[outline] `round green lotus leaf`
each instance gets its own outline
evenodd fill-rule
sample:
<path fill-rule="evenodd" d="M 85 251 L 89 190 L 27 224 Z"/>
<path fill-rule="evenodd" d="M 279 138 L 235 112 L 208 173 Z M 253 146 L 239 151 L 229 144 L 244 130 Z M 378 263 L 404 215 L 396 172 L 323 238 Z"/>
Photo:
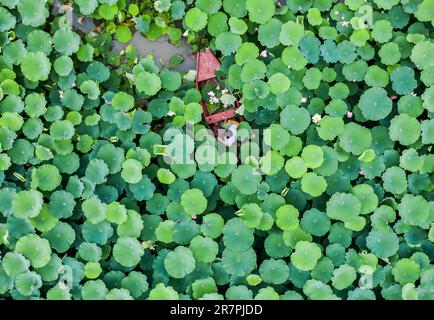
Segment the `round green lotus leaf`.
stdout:
<path fill-rule="evenodd" d="M 392 274 L 396 282 L 402 285 L 409 283 L 413 283 L 420 278 L 420 266 L 414 261 L 408 258 L 404 258 L 400 259 L 392 269 Z"/>
<path fill-rule="evenodd" d="M 309 172 L 304 175 L 303 176 L 301 180 L 301 187 L 302 191 L 308 194 L 313 197 L 318 197 L 325 192 L 325 191 L 327 187 L 327 183 L 325 179 L 321 176 L 314 173 Z"/>
<path fill-rule="evenodd" d="M 389 75 L 387 71 L 375 65 L 371 66 L 370 65 L 364 77 L 364 80 L 369 86 L 374 87 L 385 87 L 388 85 L 389 81 Z"/>
<path fill-rule="evenodd" d="M 122 279 L 121 284 L 123 288 L 128 290 L 133 298 L 136 299 L 140 297 L 141 295 L 147 291 L 149 287 L 146 275 L 140 272 L 134 271 L 133 271 L 128 274 L 128 276 Z"/>
<path fill-rule="evenodd" d="M 106 244 L 108 240 L 113 234 L 113 229 L 110 223 L 105 221 L 99 223 L 93 224 L 89 221 L 85 221 L 82 226 L 82 232 L 84 241 L 93 242 L 102 245 Z"/>
<path fill-rule="evenodd" d="M 273 16 L 275 12 L 275 5 L 274 1 L 270 0 L 246 0 L 245 5 L 247 10 L 249 14 L 249 20 L 254 23 L 263 24 L 269 21 Z"/>
<path fill-rule="evenodd" d="M 50 127 L 50 136 L 51 136 L 56 140 L 60 141 L 65 140 L 70 140 L 74 134 L 75 132 L 74 127 L 70 121 L 66 120 L 60 120 L 62 121 L 57 121 L 52 123 Z"/>
<path fill-rule="evenodd" d="M 192 252 L 195 259 L 198 262 L 210 263 L 214 261 L 218 253 L 218 244 L 210 238 L 200 236 L 196 236 L 191 242 L 189 247 Z"/>
<path fill-rule="evenodd" d="M 162 87 L 170 91 L 174 91 L 178 89 L 181 85 L 182 83 L 182 79 L 180 73 L 167 70 L 163 70 L 160 74 L 161 79 L 162 83 Z"/>
<path fill-rule="evenodd" d="M 382 63 L 386 65 L 393 65 L 397 63 L 400 59 L 401 58 L 401 54 L 399 46 L 395 43 L 393 42 L 383 44 L 378 52 L 379 57 L 380 55 L 381 61 Z"/>
<path fill-rule="evenodd" d="M 21 62 L 21 70 L 23 74 L 28 80 L 33 81 L 43 81 L 47 80 L 51 69 L 51 65 L 49 59 L 41 52 L 27 52 L 23 58 Z"/>
<path fill-rule="evenodd" d="M 4 32 L 14 28 L 16 24 L 16 18 L 6 9 L 2 7 L 0 9 L 0 32 Z"/>
<path fill-rule="evenodd" d="M 400 167 L 411 172 L 415 172 L 421 169 L 423 165 L 423 159 L 421 158 L 416 150 L 412 148 L 403 151 L 401 156 L 400 157 L 400 164 L 399 162 Z"/>
<path fill-rule="evenodd" d="M 406 146 L 415 143 L 419 139 L 421 132 L 421 126 L 419 122 L 416 118 L 412 117 L 405 113 L 398 115 L 393 118 L 390 123 L 389 132 L 390 140 L 397 141 L 401 144 Z"/>
<path fill-rule="evenodd" d="M 256 59 L 259 55 L 259 49 L 254 43 L 248 42 L 244 42 L 238 49 L 235 55 L 235 60 L 238 65 L 242 65 L 248 61 L 252 59 Z"/>
<path fill-rule="evenodd" d="M 307 171 L 307 167 L 303 159 L 299 157 L 295 156 L 288 160 L 285 164 L 285 170 L 288 174 L 291 177 L 297 179 L 297 178 L 301 178 Z"/>
<path fill-rule="evenodd" d="M 230 16 L 238 18 L 242 18 L 247 15 L 247 12 L 245 4 L 245 0 L 223 0 L 223 7 L 224 9 Z"/>
<path fill-rule="evenodd" d="M 197 123 L 201 121 L 202 119 L 203 108 L 202 107 L 199 103 L 195 102 L 192 102 L 184 106 L 184 117 L 187 122 Z"/>
<path fill-rule="evenodd" d="M 155 95 L 161 88 L 161 81 L 160 77 L 156 74 L 144 71 L 139 73 L 136 77 L 135 81 L 135 85 L 138 91 L 138 92 L 142 92 L 150 96 Z"/>
<path fill-rule="evenodd" d="M 367 90 L 361 95 L 358 106 L 362 112 L 363 116 L 368 120 L 378 121 L 385 118 L 391 112 L 392 108 L 392 102 L 389 98 L 387 94 L 386 90 L 377 87 L 375 88 L 371 88 Z"/>
<path fill-rule="evenodd" d="M 294 71 L 299 71 L 303 69 L 306 65 L 307 61 L 298 48 L 293 46 L 289 46 L 291 47 L 286 47 L 283 51 L 281 56 L 283 63 L 289 67 L 290 68 L 296 70 Z"/>
<path fill-rule="evenodd" d="M 80 44 L 80 39 L 79 35 L 70 29 L 58 29 L 53 36 L 53 41 L 55 50 L 68 56 L 69 56 L 78 51 Z"/>
<path fill-rule="evenodd" d="M 402 218 L 404 222 L 410 225 L 418 226 L 422 226 L 426 223 L 429 218 L 429 205 L 426 199 L 419 195 L 415 196 L 410 194 L 407 194 L 402 197 L 400 204 L 398 206 L 399 214 Z"/>
<path fill-rule="evenodd" d="M 225 225 L 223 229 L 223 241 L 225 246 L 230 249 L 238 251 L 246 250 L 252 245 L 254 237 L 253 236 L 253 229 L 249 228 L 245 225 L 241 219 L 237 218 L 233 218 L 228 221 Z"/>
<path fill-rule="evenodd" d="M 134 300 L 130 293 L 127 289 L 122 288 L 120 289 L 115 288 L 111 290 L 110 290 L 106 296 L 105 300 Z"/>
<path fill-rule="evenodd" d="M 100 148 L 99 149 L 97 155 L 98 158 L 104 161 L 107 165 L 109 169 L 109 172 L 112 174 L 118 173 L 121 169 L 124 158 L 124 151 L 123 149 L 114 147 L 112 144 L 106 144 Z"/>
<path fill-rule="evenodd" d="M 215 37 L 220 33 L 228 31 L 227 19 L 228 21 L 227 15 L 222 12 L 218 12 L 216 13 L 211 15 L 208 20 L 208 25 L 207 30 L 210 35 L 214 37 Z"/>
<path fill-rule="evenodd" d="M 302 228 L 311 234 L 315 236 L 323 236 L 329 231 L 331 224 L 330 220 L 326 214 L 317 209 L 313 208 L 312 209 L 305 211 L 301 220 L 300 224 Z"/>
<path fill-rule="evenodd" d="M 277 259 L 289 256 L 289 254 L 293 251 L 290 247 L 286 245 L 283 238 L 283 234 L 280 232 L 271 232 L 267 237 L 264 242 L 264 247 L 266 254 L 272 258 L 273 258 Z"/>
<path fill-rule="evenodd" d="M 200 230 L 199 226 L 197 224 L 194 220 L 184 220 L 177 224 L 176 224 L 172 234 L 174 240 L 177 244 L 186 245 L 191 242 L 192 239 L 199 234 Z"/>
<path fill-rule="evenodd" d="M 115 260 L 123 266 L 128 267 L 132 267 L 136 266 L 139 262 L 144 253 L 144 249 L 140 242 L 137 239 L 129 237 L 120 237 L 117 241 L 113 248 L 113 256 Z"/>
<path fill-rule="evenodd" d="M 280 43 L 279 37 L 281 29 L 282 23 L 280 20 L 273 18 L 265 24 L 261 24 L 258 29 L 258 39 L 261 44 L 268 48 L 273 48 L 279 45 Z"/>
<path fill-rule="evenodd" d="M 143 176 L 140 181 L 136 183 L 129 186 L 130 191 L 132 192 L 135 199 L 139 201 L 148 200 L 152 198 L 155 190 L 156 188 L 155 186 L 147 176 Z"/>
<path fill-rule="evenodd" d="M 115 31 L 116 37 L 116 39 L 121 43 L 126 43 L 130 41 L 132 37 L 132 33 L 129 27 L 125 25 L 121 25 L 116 28 L 116 33 Z"/>
<path fill-rule="evenodd" d="M 378 197 L 371 186 L 367 184 L 359 184 L 355 186 L 354 186 L 352 190 L 351 189 L 351 194 L 355 195 L 359 200 L 362 206 L 361 209 L 361 214 L 365 214 L 369 213 L 373 211 L 377 208 L 378 202 Z"/>
<path fill-rule="evenodd" d="M 31 265 L 35 268 L 39 268 L 43 267 L 49 263 L 51 256 L 51 250 L 50 243 L 46 240 L 35 234 L 29 234 L 20 238 L 17 242 L 15 247 L 15 251 L 22 254 L 29 260 Z"/>
<path fill-rule="evenodd" d="M 338 136 L 343 133 L 344 129 L 344 123 L 342 119 L 337 117 L 328 116 L 324 116 L 318 123 L 316 127 L 317 132 L 320 138 L 324 140 L 333 140 Z"/>
<path fill-rule="evenodd" d="M 278 208 L 275 213 L 276 221 L 276 225 L 281 229 L 285 231 L 291 231 L 296 229 L 299 225 L 299 213 L 298 209 L 293 206 L 294 205 L 287 204 Z"/>
<path fill-rule="evenodd" d="M 344 151 L 354 153 L 352 154 L 359 155 L 363 153 L 363 152 L 371 146 L 372 140 L 372 136 L 370 131 L 366 128 L 353 122 L 346 124 L 343 133 L 339 137 L 339 144 L 343 149 Z"/>
<path fill-rule="evenodd" d="M 130 95 L 125 92 L 117 92 L 112 98 L 112 105 L 114 109 L 124 112 L 128 112 L 130 110 L 134 107 L 134 98 Z"/>
<path fill-rule="evenodd" d="M 22 219 L 36 217 L 42 209 L 43 201 L 43 196 L 39 191 L 33 190 L 28 191 L 26 190 L 22 190 L 16 194 L 12 202 L 12 211 L 15 216 Z"/>
<path fill-rule="evenodd" d="M 74 229 L 67 223 L 61 222 L 56 224 L 56 226 L 41 235 L 49 241 L 52 248 L 53 249 L 60 253 L 63 253 L 69 250 L 71 246 L 74 242 L 76 238 L 76 234 Z"/>
<path fill-rule="evenodd" d="M 71 110 L 78 111 L 81 109 L 84 103 L 84 97 L 75 90 L 73 89 L 69 89 L 64 92 L 64 94 L 62 100 L 63 105 L 67 108 Z"/>
<path fill-rule="evenodd" d="M 60 285 L 56 285 L 48 290 L 47 293 L 47 300 L 72 300 L 72 296 L 68 288 L 62 287 Z"/>
<path fill-rule="evenodd" d="M 251 248 L 246 249 L 248 250 L 242 251 L 236 251 L 226 248 L 222 254 L 222 262 L 224 270 L 229 274 L 241 277 L 245 276 L 251 273 L 251 271 L 255 268 L 256 262 L 256 256 L 255 251 Z"/>
<path fill-rule="evenodd" d="M 0 118 L 0 125 L 6 128 L 10 129 L 14 131 L 17 131 L 21 129 L 24 123 L 23 119 L 18 113 L 12 112 L 4 112 Z"/>
<path fill-rule="evenodd" d="M 392 24 L 387 20 L 379 20 L 374 23 L 372 30 L 371 35 L 376 42 L 380 43 L 384 43 L 388 41 L 392 38 L 392 34 L 393 28 Z"/>
<path fill-rule="evenodd" d="M 103 19 L 108 20 L 113 20 L 118 12 L 118 8 L 115 2 L 111 1 L 110 2 L 106 1 L 105 2 L 101 4 L 98 8 L 98 13 Z"/>
<path fill-rule="evenodd" d="M 86 95 L 88 99 L 93 100 L 97 100 L 100 94 L 100 89 L 98 83 L 92 80 L 86 80 L 81 83 L 79 88 L 82 93 Z"/>
<path fill-rule="evenodd" d="M 242 89 L 245 98 L 251 100 L 260 99 L 264 99 L 268 96 L 270 91 L 268 86 L 267 83 L 261 80 L 255 80 L 253 81 L 245 84 Z"/>
<path fill-rule="evenodd" d="M 434 66 L 433 60 L 428 58 L 434 49 L 434 45 L 432 42 L 428 41 L 418 41 L 420 42 L 416 43 L 411 52 L 411 54 L 410 58 L 419 70 L 420 69 L 426 69 L 430 67 Z"/>
<path fill-rule="evenodd" d="M 326 212 L 329 217 L 336 220 L 344 221 L 348 221 L 358 216 L 361 211 L 362 205 L 358 198 L 351 194 L 342 193 L 338 192 L 333 194 L 327 202 L 327 208 Z"/>
<path fill-rule="evenodd" d="M 211 214 L 204 215 L 202 219 L 201 230 L 202 234 L 206 237 L 214 238 L 214 239 L 219 237 L 223 231 L 224 224 L 224 220 L 223 219 L 219 214 L 213 213 L 209 213 Z"/>
<path fill-rule="evenodd" d="M 89 262 L 97 262 L 101 259 L 102 251 L 100 247 L 93 243 L 84 242 L 83 241 L 78 248 L 78 253 L 80 257 Z"/>
<path fill-rule="evenodd" d="M 143 166 L 142 163 L 137 160 L 133 159 L 128 159 L 123 162 L 122 167 L 121 176 L 126 182 L 131 184 L 135 184 L 139 183 L 142 179 L 142 170 Z"/>
<path fill-rule="evenodd" d="M 260 288 L 254 299 L 257 300 L 278 300 L 280 299 L 279 295 L 275 290 L 273 287 Z"/>
<path fill-rule="evenodd" d="M 284 157 L 278 152 L 274 150 L 270 150 L 263 156 L 261 158 L 259 162 L 262 171 L 269 176 L 277 174 L 284 165 Z"/>
<path fill-rule="evenodd" d="M 343 264 L 333 271 L 332 286 L 339 290 L 342 290 L 348 287 L 356 280 L 357 276 L 356 270 L 351 266 L 346 264 Z"/>
<path fill-rule="evenodd" d="M 127 220 L 121 224 L 118 225 L 117 230 L 117 234 L 121 237 L 138 237 L 140 236 L 144 226 L 143 222 L 139 213 L 133 210 L 128 210 L 127 213 Z"/>
<path fill-rule="evenodd" d="M 52 48 L 52 44 L 53 42 L 51 37 L 50 34 L 44 31 L 37 29 L 28 34 L 27 37 L 27 50 L 30 52 L 35 52 L 35 53 L 39 51 L 47 55 L 51 54 Z"/>
<path fill-rule="evenodd" d="M 314 67 L 307 70 L 303 78 L 303 82 L 304 86 L 308 89 L 313 90 L 318 88 L 321 82 L 322 78 L 322 72 L 317 68 Z"/>
<path fill-rule="evenodd" d="M 166 243 L 170 243 L 174 241 L 173 236 L 172 234 L 175 228 L 175 222 L 171 220 L 161 221 L 157 220 L 159 221 L 153 221 L 153 225 L 155 222 L 156 226 L 157 227 L 151 227 L 155 229 L 155 236 L 157 240 Z"/>
<path fill-rule="evenodd" d="M 42 284 L 42 280 L 40 275 L 33 271 L 31 271 L 19 275 L 15 280 L 15 285 L 18 292 L 20 294 L 24 296 L 30 296 L 36 292 L 37 292 L 40 287 L 41 289 Z"/>
<path fill-rule="evenodd" d="M 164 184 L 171 184 L 176 180 L 176 176 L 169 170 L 164 168 L 160 168 L 157 172 L 157 176 L 159 181 Z"/>
<path fill-rule="evenodd" d="M 61 76 L 66 76 L 72 71 L 73 67 L 73 62 L 71 58 L 67 56 L 61 56 L 55 60 L 54 65 L 53 65 L 56 72 L 58 74 Z"/>
<path fill-rule="evenodd" d="M 46 204 L 44 204 L 41 210 L 38 215 L 33 218 L 29 219 L 32 226 L 39 231 L 44 232 L 48 231 L 55 227 L 58 222 L 58 220 L 49 210 L 49 206 Z"/>
<path fill-rule="evenodd" d="M 120 225 L 127 221 L 128 216 L 127 215 L 127 210 L 124 205 L 123 205 L 118 202 L 112 202 L 105 207 L 105 212 L 106 218 L 109 222 L 114 223 Z"/>
<path fill-rule="evenodd" d="M 177 300 L 179 299 L 178 292 L 173 289 L 173 287 L 169 286 L 166 287 L 163 283 L 159 283 L 150 291 L 148 299 L 151 300 Z"/>
<path fill-rule="evenodd" d="M 54 192 L 50 195 L 49 210 L 54 217 L 59 218 L 67 218 L 72 216 L 74 208 L 76 203 L 72 194 L 68 192 L 63 190 L 59 190 Z"/>
<path fill-rule="evenodd" d="M 216 48 L 221 51 L 223 55 L 228 56 L 237 51 L 237 49 L 241 46 L 242 42 L 242 41 L 241 37 L 237 34 L 230 32 L 223 32 L 216 36 L 215 42 Z"/>
<path fill-rule="evenodd" d="M 423 94 L 422 93 L 423 107 L 426 109 L 431 112 L 434 110 L 432 102 L 434 99 L 434 86 L 430 86 L 432 87 L 427 88 Z"/>
<path fill-rule="evenodd" d="M 197 215 L 202 214 L 205 210 L 207 206 L 208 201 L 207 200 L 204 196 L 201 190 L 196 188 L 192 188 L 194 189 L 187 190 L 182 194 L 181 199 L 181 204 L 186 213 L 190 215 Z"/>
<path fill-rule="evenodd" d="M 7 252 L 3 257 L 2 261 L 2 265 L 4 270 L 9 276 L 14 278 L 21 274 L 26 272 L 29 271 L 30 264 L 28 260 L 20 253 L 11 252 Z"/>
<path fill-rule="evenodd" d="M 415 73 L 413 69 L 409 67 L 405 66 L 399 66 L 391 72 L 390 77 L 392 83 L 392 87 L 395 92 L 400 95 L 409 94 L 417 87 L 417 82 L 415 78 Z"/>
<path fill-rule="evenodd" d="M 76 2 L 75 2 L 78 6 L 81 14 L 84 15 L 90 15 L 95 11 L 98 6 L 98 1 L 96 0 L 76 0 Z"/>
<path fill-rule="evenodd" d="M 289 105 L 283 109 L 280 114 L 280 120 L 282 127 L 283 127 L 291 132 L 291 134 L 298 135 L 304 132 L 308 127 L 311 121 L 310 115 L 307 109 L 293 105 Z"/>
<path fill-rule="evenodd" d="M 38 27 L 44 24 L 49 15 L 49 12 L 46 5 L 47 1 L 45 0 L 20 0 L 16 7 L 18 11 L 21 16 L 22 22 L 25 26 Z"/>
<path fill-rule="evenodd" d="M 398 101 L 398 112 L 401 113 L 406 113 L 411 116 L 414 117 L 418 117 L 423 111 L 423 105 L 422 100 L 419 96 L 414 96 L 410 94 L 411 95 L 406 95 L 401 97 Z"/>
<path fill-rule="evenodd" d="M 399 239 L 397 235 L 393 232 L 387 231 L 383 231 L 371 230 L 366 240 L 367 247 L 378 257 L 383 259 L 387 259 L 389 257 L 394 255 L 398 251 L 399 247 Z"/>
<path fill-rule="evenodd" d="M 264 282 L 269 283 L 276 285 L 281 284 L 287 281 L 289 277 L 289 268 L 285 261 L 280 259 L 278 260 L 273 259 L 269 259 L 263 261 L 259 268 L 259 272 L 260 276 Z"/>
<path fill-rule="evenodd" d="M 60 185 L 62 178 L 59 171 L 55 166 L 48 164 L 37 167 L 32 172 L 32 187 L 37 188 L 43 191 L 52 191 L 56 189 Z"/>
<path fill-rule="evenodd" d="M 110 75 L 110 70 L 102 63 L 98 61 L 93 61 L 87 66 L 86 71 L 87 75 L 92 79 L 96 81 L 103 82 L 109 79 Z"/>
<path fill-rule="evenodd" d="M 306 167 L 314 169 L 320 167 L 324 160 L 324 153 L 320 146 L 313 145 L 309 145 L 305 147 L 304 147 L 301 154 L 301 158 L 302 158 L 306 166 Z"/>
<path fill-rule="evenodd" d="M 245 34 L 247 32 L 248 28 L 247 24 L 241 19 L 239 19 L 235 17 L 231 17 L 228 22 L 231 32 L 241 35 Z"/>
<path fill-rule="evenodd" d="M 242 218 L 242 219 L 247 227 L 251 228 L 255 228 L 258 227 L 262 220 L 263 214 L 262 209 L 257 204 L 253 203 L 247 203 L 242 206 L 241 210 L 236 213 Z"/>
<path fill-rule="evenodd" d="M 404 170 L 397 166 L 393 166 L 386 169 L 382 176 L 383 184 L 383 188 L 387 191 L 395 194 L 399 194 L 404 193 L 407 189 L 407 178 Z"/>
<path fill-rule="evenodd" d="M 168 253 L 164 260 L 164 266 L 167 272 L 171 277 L 179 279 L 183 278 L 194 270 L 196 263 L 195 259 L 191 250 L 187 248 L 182 246 L 178 246 L 172 251 Z"/>
<path fill-rule="evenodd" d="M 226 299 L 235 300 L 251 300 L 253 299 L 253 295 L 252 291 L 247 288 L 247 287 L 243 285 L 238 285 L 240 286 L 232 286 L 227 289 L 225 295 Z"/>
<path fill-rule="evenodd" d="M 291 261 L 294 266 L 298 269 L 302 271 L 309 271 L 315 268 L 318 261 L 322 255 L 321 250 L 317 244 L 307 241 L 298 241 L 295 246 L 295 251 L 291 255 Z"/>
<path fill-rule="evenodd" d="M 434 142 L 434 120 L 432 119 L 428 120 L 426 120 L 422 122 L 421 127 L 421 131 L 422 143 L 425 144 L 433 144 Z"/>
<path fill-rule="evenodd" d="M 277 95 L 278 94 L 282 93 L 288 90 L 291 84 L 290 80 L 283 74 L 281 73 L 274 73 L 268 80 L 268 84 L 272 93 Z"/>
<path fill-rule="evenodd" d="M 235 186 L 242 194 L 249 195 L 257 192 L 257 189 L 262 179 L 258 172 L 253 168 L 248 165 L 244 164 L 239 166 L 233 171 L 232 175 L 231 180 Z"/>
<path fill-rule="evenodd" d="M 281 26 L 281 30 L 279 36 L 280 43 L 285 46 L 293 46 L 297 47 L 298 46 L 301 39 L 304 35 L 305 31 L 302 25 L 296 22 L 292 21 L 288 21 Z"/>
<path fill-rule="evenodd" d="M 188 28 L 196 32 L 201 30 L 205 28 L 207 24 L 208 19 L 207 14 L 200 9 L 196 7 L 188 10 L 184 18 L 185 23 L 187 27 Z"/>
<path fill-rule="evenodd" d="M 85 216 L 92 224 L 96 224 L 101 222 L 105 220 L 106 216 L 105 207 L 99 199 L 95 196 L 85 200 L 82 204 L 82 209 Z"/>

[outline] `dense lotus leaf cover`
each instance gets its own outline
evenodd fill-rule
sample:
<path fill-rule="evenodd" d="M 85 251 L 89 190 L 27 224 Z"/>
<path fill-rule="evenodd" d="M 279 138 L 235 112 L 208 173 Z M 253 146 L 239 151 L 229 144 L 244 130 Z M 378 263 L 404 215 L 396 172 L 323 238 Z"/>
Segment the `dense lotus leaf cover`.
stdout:
<path fill-rule="evenodd" d="M 434 102 L 434 2 L 430 0 L 312 0 L 160 0 L 156 1 L 88 0 L 61 1 L 60 14 L 53 16 L 52 0 L 0 0 L 0 299 L 274 299 L 291 300 L 308 299 L 347 300 L 368 299 L 434 299 L 434 186 L 433 182 Z M 189 42 L 194 52 L 209 46 L 221 63 L 221 87 L 198 92 L 195 85 L 195 73 L 173 71 L 183 59 L 175 56 L 169 65 L 160 68 L 152 56 L 140 57 L 132 44 L 119 53 L 111 50 L 113 40 L 127 44 L 136 31 L 152 41 L 165 34 L 171 43 Z M 237 152 L 230 149 L 218 154 L 216 139 L 205 127 L 200 100 L 222 103 L 225 108 L 239 99 L 244 120 L 238 125 Z M 70 25 L 70 14 L 95 21 L 96 28 L 86 34 Z M 196 161 L 177 153 L 186 142 Z M 187 133 L 188 126 L 195 128 L 194 135 Z M 240 158 L 249 149 L 252 155 Z"/>

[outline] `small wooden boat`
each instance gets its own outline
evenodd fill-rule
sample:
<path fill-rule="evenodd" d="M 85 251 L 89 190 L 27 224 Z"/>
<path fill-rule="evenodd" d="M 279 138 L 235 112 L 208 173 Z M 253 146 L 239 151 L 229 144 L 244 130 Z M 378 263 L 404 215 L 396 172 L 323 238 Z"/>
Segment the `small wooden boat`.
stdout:
<path fill-rule="evenodd" d="M 196 86 L 199 91 L 207 84 L 211 82 L 218 83 L 216 78 L 215 71 L 221 68 L 221 64 L 220 63 L 209 48 L 204 51 L 198 52 L 197 57 L 196 82 Z M 237 115 L 236 111 L 240 106 L 239 100 L 235 101 L 235 108 L 212 114 L 210 114 L 207 104 L 202 98 L 201 103 L 205 121 L 208 127 L 213 130 L 214 134 L 218 139 L 217 135 L 219 126 L 222 122 L 229 122 L 233 124 L 240 124 L 236 121 Z M 242 121 L 242 117 L 238 120 Z"/>

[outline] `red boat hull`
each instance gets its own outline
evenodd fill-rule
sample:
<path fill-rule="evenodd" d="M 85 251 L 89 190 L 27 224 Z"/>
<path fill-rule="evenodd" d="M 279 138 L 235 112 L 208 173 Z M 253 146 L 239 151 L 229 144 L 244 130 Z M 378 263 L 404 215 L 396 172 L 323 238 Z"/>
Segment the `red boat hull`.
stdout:
<path fill-rule="evenodd" d="M 212 81 L 216 78 L 215 71 L 219 70 L 221 66 L 220 62 L 217 59 L 209 48 L 204 51 L 198 52 L 197 57 L 197 61 L 196 88 L 200 91 L 203 85 L 208 82 Z M 222 121 L 226 121 L 236 116 L 236 111 L 239 107 L 239 103 L 240 102 L 236 101 L 236 108 L 214 114 L 210 114 L 206 102 L 202 100 L 201 103 L 206 124 L 209 125 L 213 125 L 213 129 L 214 133 L 217 133 L 217 129 L 215 125 Z"/>

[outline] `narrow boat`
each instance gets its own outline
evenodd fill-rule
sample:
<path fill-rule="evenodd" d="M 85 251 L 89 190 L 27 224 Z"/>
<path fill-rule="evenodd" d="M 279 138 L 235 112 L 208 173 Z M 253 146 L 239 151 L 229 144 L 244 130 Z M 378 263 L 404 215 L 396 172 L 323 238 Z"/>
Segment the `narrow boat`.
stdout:
<path fill-rule="evenodd" d="M 196 86 L 199 91 L 201 91 L 203 87 L 211 82 L 218 84 L 215 73 L 215 71 L 220 69 L 221 65 L 220 63 L 209 48 L 204 51 L 198 52 L 197 56 L 196 81 Z M 202 99 L 201 102 L 205 122 L 219 140 L 226 144 L 222 139 L 218 135 L 218 130 L 222 122 L 228 122 L 236 126 L 240 123 L 236 120 L 237 116 L 236 110 L 241 106 L 238 100 L 235 101 L 235 108 L 224 111 L 211 114 L 208 109 L 207 102 Z M 242 118 L 238 120 L 242 121 Z M 233 132 L 232 128 L 231 132 Z"/>

